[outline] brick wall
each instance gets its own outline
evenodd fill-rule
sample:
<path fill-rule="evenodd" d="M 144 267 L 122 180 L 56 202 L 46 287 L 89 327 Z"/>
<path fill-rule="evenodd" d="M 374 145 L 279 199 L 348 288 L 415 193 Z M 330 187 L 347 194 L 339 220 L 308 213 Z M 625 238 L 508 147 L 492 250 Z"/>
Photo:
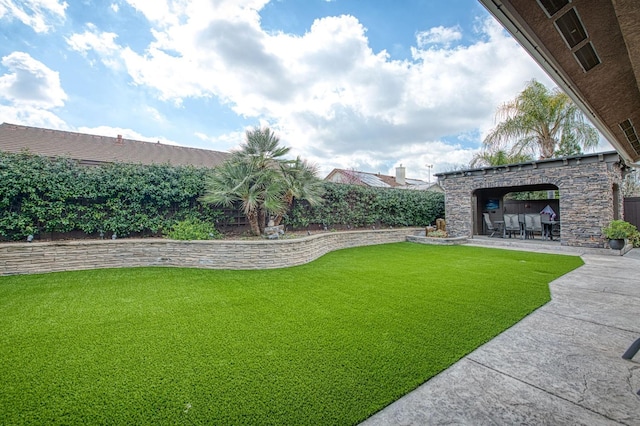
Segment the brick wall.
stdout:
<path fill-rule="evenodd" d="M 605 241 L 601 234 L 601 229 L 614 219 L 614 211 L 623 212 L 621 193 L 617 198 L 617 205 L 614 210 L 614 186 L 621 186 L 624 171 L 617 153 L 592 154 L 566 159 L 549 160 L 512 166 L 504 166 L 439 174 L 440 183 L 445 189 L 445 207 L 448 231 L 450 235 L 471 237 L 478 234 L 478 225 L 481 221 L 482 210 L 478 205 L 478 197 L 485 193 L 501 196 L 511 191 L 536 190 L 536 186 L 546 189 L 551 186 L 557 188 L 560 194 L 559 205 L 561 220 L 561 233 L 560 240 L 562 245 L 585 247 L 605 247 Z"/>
<path fill-rule="evenodd" d="M 345 248 L 405 241 L 407 236 L 414 233 L 418 228 L 321 233 L 302 238 L 272 241 L 268 240 L 250 241 L 224 240 L 202 241 L 179 241 L 159 239 L 84 240 L 80 241 L 24 243 L 10 243 L 0 244 L 0 275 L 7 275 L 118 267 L 161 266 L 194 267 L 216 269 L 262 269 L 288 267 L 307 263 L 331 251 Z"/>

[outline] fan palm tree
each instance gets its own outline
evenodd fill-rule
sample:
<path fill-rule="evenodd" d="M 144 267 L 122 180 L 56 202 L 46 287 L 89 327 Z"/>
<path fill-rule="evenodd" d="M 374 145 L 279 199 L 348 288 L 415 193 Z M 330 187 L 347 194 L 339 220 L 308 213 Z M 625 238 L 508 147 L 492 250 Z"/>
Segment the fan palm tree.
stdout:
<path fill-rule="evenodd" d="M 260 235 L 264 229 L 264 220 L 268 211 L 281 213 L 286 206 L 283 200 L 284 190 L 280 176 L 276 169 L 257 170 L 253 163 L 228 160 L 216 169 L 208 179 L 206 194 L 200 199 L 204 202 L 215 204 L 230 208 L 239 203 L 251 227 L 251 232 L 255 235 Z"/>
<path fill-rule="evenodd" d="M 306 199 L 313 203 L 319 202 L 322 187 L 315 175 L 316 168 L 299 159 L 287 160 L 282 157 L 289 152 L 290 148 L 280 146 L 278 137 L 268 128 L 246 131 L 246 140 L 225 163 L 213 170 L 212 174 L 207 183 L 207 189 L 201 201 L 231 208 L 239 202 L 254 235 L 261 235 L 264 231 L 267 215 L 273 215 L 280 219 L 293 202 L 293 198 Z"/>
<path fill-rule="evenodd" d="M 285 187 L 285 191 L 284 200 L 287 206 L 287 210 L 290 210 L 293 205 L 295 199 L 305 199 L 312 207 L 323 202 L 322 194 L 324 193 L 324 187 L 321 180 L 317 178 L 318 169 L 316 165 L 308 162 L 297 157 L 294 161 L 281 163 L 281 171 Z M 274 225 L 279 225 L 284 215 L 279 213 L 274 220 Z"/>
<path fill-rule="evenodd" d="M 493 151 L 485 149 L 477 153 L 473 158 L 470 163 L 471 168 L 491 166 L 498 166 L 502 165 L 526 162 L 532 160 L 532 156 L 528 154 L 511 154 L 504 150 Z"/>
<path fill-rule="evenodd" d="M 251 162 L 259 169 L 264 169 L 276 165 L 289 152 L 290 148 L 280 146 L 279 138 L 268 128 L 261 128 L 251 130 L 246 132 L 246 142 L 240 145 L 240 149 L 233 154 L 237 161 Z"/>
<path fill-rule="evenodd" d="M 495 117 L 503 120 L 488 134 L 484 141 L 485 147 L 494 151 L 507 150 L 510 145 L 510 154 L 537 154 L 542 159 L 553 158 L 558 147 L 563 141 L 573 146 L 588 150 L 597 147 L 599 139 L 596 129 L 587 122 L 582 113 L 566 94 L 557 89 L 551 91 L 541 83 L 531 80 L 527 86 L 515 99 L 500 106 Z"/>

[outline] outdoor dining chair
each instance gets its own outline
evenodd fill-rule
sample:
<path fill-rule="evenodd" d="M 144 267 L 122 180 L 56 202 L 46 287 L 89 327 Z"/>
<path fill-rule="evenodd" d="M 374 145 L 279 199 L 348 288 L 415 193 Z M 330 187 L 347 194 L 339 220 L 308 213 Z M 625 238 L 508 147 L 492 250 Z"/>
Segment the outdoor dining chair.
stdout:
<path fill-rule="evenodd" d="M 487 231 L 491 232 L 490 237 L 493 237 L 496 233 L 497 231 L 500 235 L 502 232 L 502 228 L 495 226 L 494 225 L 490 219 L 489 214 L 487 213 L 483 213 L 484 220 L 487 230 Z"/>
<path fill-rule="evenodd" d="M 529 238 L 533 239 L 535 233 L 540 233 L 542 236 L 542 227 L 541 218 L 540 214 L 525 214 L 525 238 Z"/>
<path fill-rule="evenodd" d="M 521 227 L 518 218 L 518 214 L 504 214 L 505 233 L 509 235 L 509 239 L 515 234 L 522 236 Z"/>

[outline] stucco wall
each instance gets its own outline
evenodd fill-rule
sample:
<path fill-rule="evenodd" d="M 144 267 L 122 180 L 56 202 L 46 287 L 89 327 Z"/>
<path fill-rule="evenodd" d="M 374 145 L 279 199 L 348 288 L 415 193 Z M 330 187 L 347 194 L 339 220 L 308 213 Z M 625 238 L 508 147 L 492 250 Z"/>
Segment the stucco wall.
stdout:
<path fill-rule="evenodd" d="M 178 241 L 162 239 L 134 239 L 28 243 L 10 243 L 0 244 L 0 275 L 7 275 L 117 267 L 162 266 L 192 267 L 216 269 L 263 269 L 287 267 L 307 263 L 331 251 L 351 247 L 406 241 L 407 236 L 416 232 L 419 228 L 340 232 L 331 232 L 294 239 L 280 240 L 239 241 L 233 240 L 193 241 Z"/>
<path fill-rule="evenodd" d="M 498 167 L 456 172 L 439 175 L 440 183 L 445 189 L 445 209 L 449 235 L 473 237 L 474 209 L 474 192 L 479 189 L 518 187 L 551 184 L 559 189 L 560 198 L 559 202 L 561 219 L 561 245 L 588 247 L 605 247 L 605 241 L 601 234 L 601 228 L 614 218 L 614 185 L 621 186 L 623 171 L 616 153 L 594 154 L 575 158 L 555 160 L 505 167 Z M 623 214 L 621 193 L 617 200 L 619 214 Z"/>

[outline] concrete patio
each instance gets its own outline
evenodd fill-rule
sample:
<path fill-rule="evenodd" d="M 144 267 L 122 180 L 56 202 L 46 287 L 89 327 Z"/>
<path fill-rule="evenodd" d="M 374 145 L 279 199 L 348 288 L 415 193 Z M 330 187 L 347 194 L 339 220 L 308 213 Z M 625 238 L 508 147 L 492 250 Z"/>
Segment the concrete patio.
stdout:
<path fill-rule="evenodd" d="M 362 425 L 511 425 L 515 424 L 538 425 L 640 425 L 640 353 L 630 360 L 622 359 L 622 355 L 640 335 L 640 249 L 631 250 L 624 256 L 605 255 L 600 251 L 580 250 L 585 265 L 551 283 L 552 301 L 497 337 L 468 355 L 451 367 L 365 421 Z M 553 245 L 528 244 L 527 250 L 548 252 L 555 250 Z M 472 245 L 483 245 L 482 241 L 475 240 Z"/>

